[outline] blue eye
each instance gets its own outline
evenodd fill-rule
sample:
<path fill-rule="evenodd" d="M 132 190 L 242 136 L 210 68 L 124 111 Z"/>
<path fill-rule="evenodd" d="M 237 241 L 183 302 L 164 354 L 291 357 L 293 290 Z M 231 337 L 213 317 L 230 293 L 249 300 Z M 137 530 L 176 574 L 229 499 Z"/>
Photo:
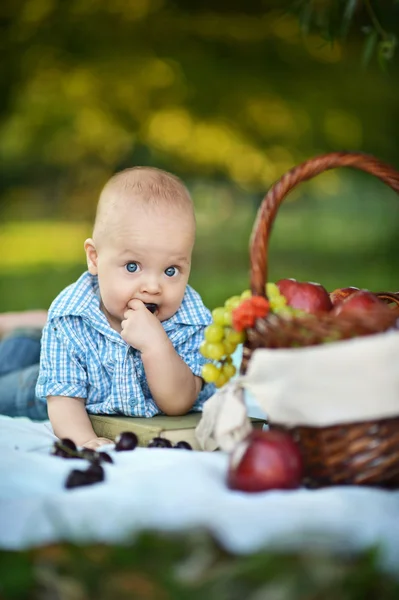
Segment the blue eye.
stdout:
<path fill-rule="evenodd" d="M 135 262 L 130 262 L 126 264 L 126 270 L 131 273 L 133 273 L 137 271 L 138 269 L 138 264 Z"/>
<path fill-rule="evenodd" d="M 176 267 L 168 267 L 164 272 L 168 277 L 172 277 L 177 274 L 178 271 L 177 271 Z"/>

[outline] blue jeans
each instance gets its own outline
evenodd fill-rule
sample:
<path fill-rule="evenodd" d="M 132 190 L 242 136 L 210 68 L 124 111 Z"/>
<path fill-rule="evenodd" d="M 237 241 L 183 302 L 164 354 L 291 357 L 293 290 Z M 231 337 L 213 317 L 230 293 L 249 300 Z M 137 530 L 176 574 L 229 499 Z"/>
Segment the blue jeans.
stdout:
<path fill-rule="evenodd" d="M 41 330 L 32 329 L 17 330 L 0 340 L 0 413 L 11 417 L 22 416 L 35 420 L 44 420 L 48 419 L 46 402 L 36 397 L 35 390 L 39 370 Z"/>

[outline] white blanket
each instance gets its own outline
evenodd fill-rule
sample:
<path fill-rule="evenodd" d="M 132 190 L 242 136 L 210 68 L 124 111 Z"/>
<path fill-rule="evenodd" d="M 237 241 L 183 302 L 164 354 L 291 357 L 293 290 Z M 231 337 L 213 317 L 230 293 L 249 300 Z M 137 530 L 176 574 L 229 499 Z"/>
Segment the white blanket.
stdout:
<path fill-rule="evenodd" d="M 137 449 L 131 452 L 116 452 L 109 447 L 115 464 L 105 464 L 106 482 L 66 491 L 63 484 L 70 469 L 86 466 L 86 461 L 57 458 L 49 454 L 54 438 L 49 423 L 34 423 L 26 419 L 13 419 L 0 416 L 0 548 L 21 549 L 64 540 L 79 542 L 123 542 L 144 529 L 164 531 L 180 531 L 195 527 L 206 527 L 228 549 L 236 553 L 247 553 L 264 548 L 272 550 L 293 550 L 314 547 L 344 553 L 366 549 L 373 545 L 381 546 L 381 565 L 393 573 L 399 573 L 399 493 L 364 488 L 340 487 L 318 490 L 277 491 L 249 494 L 229 490 L 225 484 L 228 456 L 224 453 L 195 452 L 171 449 Z"/>

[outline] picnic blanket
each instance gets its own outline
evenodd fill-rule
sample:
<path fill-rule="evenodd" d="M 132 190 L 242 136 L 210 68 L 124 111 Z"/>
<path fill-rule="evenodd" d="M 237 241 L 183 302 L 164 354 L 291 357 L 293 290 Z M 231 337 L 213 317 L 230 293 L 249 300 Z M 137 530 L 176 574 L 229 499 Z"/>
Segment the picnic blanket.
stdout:
<path fill-rule="evenodd" d="M 64 482 L 71 468 L 82 468 L 83 460 L 54 457 L 49 452 L 55 439 L 49 422 L 37 423 L 25 418 L 0 417 L 0 547 L 4 549 L 24 549 L 59 541 L 117 543 L 127 541 L 142 530 L 181 531 L 193 528 L 207 528 L 225 548 L 235 553 L 249 553 L 262 549 L 285 551 L 318 548 L 340 553 L 355 552 L 379 545 L 381 566 L 392 573 L 399 573 L 399 493 L 367 488 L 337 487 L 318 490 L 275 491 L 250 494 L 229 490 L 225 484 L 228 456 L 223 452 L 194 452 L 172 449 L 138 448 L 129 452 L 116 452 L 111 445 L 107 447 L 115 464 L 105 464 L 106 478 L 104 482 L 70 490 L 64 489 Z"/>

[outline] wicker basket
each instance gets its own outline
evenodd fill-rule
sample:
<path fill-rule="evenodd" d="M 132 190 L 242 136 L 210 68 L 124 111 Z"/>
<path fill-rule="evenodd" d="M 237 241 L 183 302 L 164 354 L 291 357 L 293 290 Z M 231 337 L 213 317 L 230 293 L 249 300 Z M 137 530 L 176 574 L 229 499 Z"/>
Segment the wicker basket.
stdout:
<path fill-rule="evenodd" d="M 310 487 L 321 487 L 331 485 L 372 485 L 386 487 L 399 487 L 399 410 L 398 417 L 368 422 L 362 422 L 325 427 L 297 426 L 289 429 L 301 448 L 305 467 L 304 484 Z M 255 348 L 284 348 L 322 344 L 331 334 L 338 340 L 382 332 L 399 326 L 399 292 L 379 292 L 379 296 L 387 302 L 397 305 L 388 311 L 384 305 L 381 311 L 363 314 L 334 316 L 330 313 L 299 316 L 288 319 L 272 314 L 257 320 L 253 328 L 247 330 L 247 339 L 244 348 L 241 370 L 243 374 Z M 309 160 L 286 173 L 270 190 L 263 200 L 254 225 L 250 245 L 251 271 L 251 288 L 253 295 L 265 297 L 265 284 L 267 280 L 268 246 L 271 229 L 279 206 L 290 191 L 300 183 L 330 169 L 343 166 L 356 168 L 374 175 L 399 193 L 399 172 L 373 157 L 358 153 L 341 152 L 322 155 Z M 270 423 L 271 427 L 282 428 L 281 425 Z"/>

